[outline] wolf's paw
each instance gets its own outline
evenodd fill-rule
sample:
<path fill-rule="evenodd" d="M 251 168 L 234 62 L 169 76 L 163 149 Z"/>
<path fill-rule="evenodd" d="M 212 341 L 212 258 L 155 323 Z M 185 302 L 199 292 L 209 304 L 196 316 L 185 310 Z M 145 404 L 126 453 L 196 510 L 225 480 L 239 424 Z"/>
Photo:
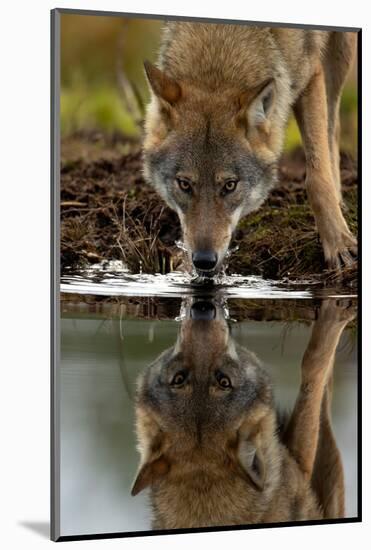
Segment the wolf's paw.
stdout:
<path fill-rule="evenodd" d="M 323 300 L 318 311 L 317 318 L 318 323 L 328 324 L 330 326 L 339 323 L 345 325 L 356 317 L 357 313 L 357 300 L 352 298 L 345 298 L 337 299 L 329 298 Z"/>
<path fill-rule="evenodd" d="M 327 267 L 331 270 L 340 271 L 345 267 L 350 267 L 354 266 L 357 260 L 357 241 L 349 231 L 339 233 L 330 241 L 326 239 L 323 240 L 323 246 L 325 259 Z"/>
<path fill-rule="evenodd" d="M 357 316 L 357 302 L 353 299 L 344 299 L 326 298 L 321 302 L 312 331 L 311 339 L 305 352 L 302 364 L 302 382 L 310 388 L 324 384 L 329 380 L 334 365 L 333 358 L 341 336 L 345 327 Z"/>

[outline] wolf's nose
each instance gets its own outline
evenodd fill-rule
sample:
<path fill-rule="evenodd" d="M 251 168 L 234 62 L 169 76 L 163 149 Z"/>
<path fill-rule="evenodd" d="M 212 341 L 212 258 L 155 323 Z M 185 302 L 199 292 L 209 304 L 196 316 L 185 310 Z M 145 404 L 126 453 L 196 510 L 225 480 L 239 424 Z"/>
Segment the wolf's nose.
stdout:
<path fill-rule="evenodd" d="M 192 253 L 192 259 L 193 263 L 196 269 L 202 271 L 209 271 L 213 270 L 216 266 L 218 260 L 217 255 L 214 251 L 210 250 L 202 250 Z"/>
<path fill-rule="evenodd" d="M 195 320 L 199 320 L 210 321 L 216 318 L 216 309 L 213 303 L 209 301 L 203 301 L 203 300 L 194 303 L 191 308 L 190 315 L 191 313 L 191 319 Z"/>

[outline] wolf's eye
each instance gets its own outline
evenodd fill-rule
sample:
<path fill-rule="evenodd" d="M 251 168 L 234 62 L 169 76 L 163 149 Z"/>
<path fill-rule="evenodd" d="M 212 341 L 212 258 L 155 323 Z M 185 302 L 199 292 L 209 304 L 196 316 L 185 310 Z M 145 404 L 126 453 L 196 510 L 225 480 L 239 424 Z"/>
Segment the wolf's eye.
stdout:
<path fill-rule="evenodd" d="M 192 187 L 189 181 L 185 179 L 181 178 L 176 178 L 176 181 L 178 185 L 181 190 L 182 191 L 186 193 L 191 193 L 192 189 Z"/>
<path fill-rule="evenodd" d="M 230 193 L 232 193 L 236 189 L 238 182 L 238 180 L 232 180 L 233 179 L 226 181 L 226 182 L 223 187 L 222 192 L 223 195 Z"/>
<path fill-rule="evenodd" d="M 221 372 L 217 372 L 216 374 L 216 378 L 219 385 L 222 389 L 228 389 L 232 387 L 231 381 L 230 380 L 226 375 Z"/>
<path fill-rule="evenodd" d="M 173 386 L 181 386 L 185 382 L 187 375 L 185 371 L 178 371 L 180 372 L 176 373 L 170 383 Z"/>

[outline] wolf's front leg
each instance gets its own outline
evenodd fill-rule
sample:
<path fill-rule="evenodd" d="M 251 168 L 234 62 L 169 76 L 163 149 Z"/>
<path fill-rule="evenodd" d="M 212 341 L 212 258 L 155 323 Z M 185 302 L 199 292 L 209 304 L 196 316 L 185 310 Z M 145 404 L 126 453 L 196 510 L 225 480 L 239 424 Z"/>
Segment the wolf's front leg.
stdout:
<path fill-rule="evenodd" d="M 322 66 L 320 66 L 294 107 L 295 114 L 302 137 L 306 156 L 306 168 L 307 172 L 306 179 L 308 197 L 312 207 L 323 248 L 325 260 L 330 269 L 340 269 L 342 265 L 350 265 L 354 262 L 357 252 L 357 242 L 348 227 L 341 210 L 339 195 L 334 178 L 332 169 L 328 138 L 328 120 L 325 78 Z"/>
<path fill-rule="evenodd" d="M 311 477 L 316 456 L 320 426 L 320 417 L 327 386 L 332 374 L 336 349 L 342 333 L 348 322 L 355 317 L 355 309 L 352 304 L 347 308 L 348 304 L 338 305 L 335 299 L 327 299 L 322 302 L 318 317 L 313 326 L 311 337 L 303 357 L 301 369 L 301 385 L 294 409 L 284 436 L 284 441 L 305 475 Z"/>

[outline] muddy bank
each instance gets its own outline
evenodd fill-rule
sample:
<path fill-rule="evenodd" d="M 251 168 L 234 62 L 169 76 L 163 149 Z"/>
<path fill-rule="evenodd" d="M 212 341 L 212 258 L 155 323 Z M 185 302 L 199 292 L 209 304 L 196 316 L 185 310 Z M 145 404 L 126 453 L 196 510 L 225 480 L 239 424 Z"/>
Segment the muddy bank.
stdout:
<path fill-rule="evenodd" d="M 140 146 L 137 142 L 129 141 L 120 135 L 108 136 L 90 132 L 73 136 L 62 141 L 61 184 L 61 268 L 82 266 L 104 260 L 117 259 L 123 260 L 133 272 L 164 273 L 181 267 L 183 254 L 173 243 L 181 237 L 177 215 L 167 207 L 144 181 L 141 172 L 141 157 Z M 232 246 L 238 245 L 240 249 L 229 258 L 228 272 L 233 273 L 261 275 L 266 278 L 276 279 L 287 278 L 292 279 L 309 278 L 320 279 L 325 284 L 335 282 L 336 274 L 325 270 L 321 246 L 315 229 L 313 216 L 307 202 L 305 187 L 305 165 L 303 151 L 299 149 L 283 157 L 280 166 L 280 184 L 271 193 L 263 207 L 240 221 Z M 353 233 L 357 234 L 357 165 L 349 155 L 341 154 L 341 170 L 345 216 Z M 342 285 L 355 287 L 357 278 L 357 267 L 345 269 Z"/>

